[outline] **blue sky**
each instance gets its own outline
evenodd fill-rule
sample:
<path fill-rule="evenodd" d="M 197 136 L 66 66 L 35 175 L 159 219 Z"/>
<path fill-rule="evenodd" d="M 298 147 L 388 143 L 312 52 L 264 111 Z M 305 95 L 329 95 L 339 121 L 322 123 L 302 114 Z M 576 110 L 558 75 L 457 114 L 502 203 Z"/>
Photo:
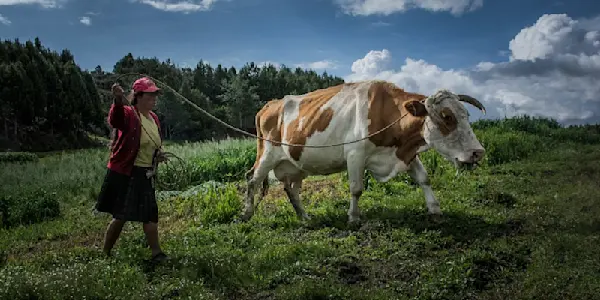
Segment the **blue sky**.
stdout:
<path fill-rule="evenodd" d="M 247 61 L 283 63 L 289 66 L 313 67 L 348 79 L 379 78 L 391 80 L 409 89 L 425 93 L 444 87 L 477 95 L 501 112 L 511 105 L 515 111 L 559 117 L 565 120 L 600 118 L 600 103 L 589 95 L 592 91 L 570 96 L 579 108 L 564 105 L 565 100 L 548 102 L 536 93 L 528 92 L 529 86 L 514 83 L 511 78 L 525 76 L 530 84 L 543 85 L 557 78 L 540 78 L 534 71 L 523 66 L 544 62 L 560 72 L 560 65 L 555 58 L 563 59 L 585 54 L 594 62 L 600 47 L 592 49 L 596 40 L 593 32 L 600 29 L 600 1 L 584 0 L 304 0 L 6 0 L 0 0 L 0 38 L 5 39 L 18 38 L 22 41 L 39 37 L 44 45 L 54 50 L 70 49 L 81 67 L 90 69 L 98 65 L 111 71 L 115 62 L 129 52 L 136 56 L 168 58 L 179 64 L 193 66 L 200 58 L 215 64 L 242 66 Z M 591 35 L 591 48 L 573 50 L 550 38 L 553 34 L 564 39 L 564 30 Z M 585 81 L 597 78 L 595 73 L 583 77 L 564 77 L 566 86 L 573 86 L 573 80 L 586 87 Z M 584 103 L 598 105 L 591 116 L 585 113 Z M 198 8 L 204 6 L 205 10 L 183 11 L 172 8 Z M 509 43 L 514 39 L 519 50 L 510 50 Z M 522 30 L 530 32 L 517 38 Z M 526 73 L 507 74 L 519 70 Z M 547 109 L 539 109 L 542 102 Z M 586 95 L 586 100 L 576 99 Z M 89 22 L 81 21 L 84 16 Z"/>

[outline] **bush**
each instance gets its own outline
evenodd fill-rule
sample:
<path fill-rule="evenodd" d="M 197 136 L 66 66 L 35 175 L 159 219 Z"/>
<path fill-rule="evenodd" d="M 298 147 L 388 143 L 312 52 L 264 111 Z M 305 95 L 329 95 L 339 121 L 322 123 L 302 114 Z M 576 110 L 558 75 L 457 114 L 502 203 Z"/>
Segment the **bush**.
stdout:
<path fill-rule="evenodd" d="M 600 125 L 587 125 L 563 127 L 556 120 L 540 117 L 521 116 L 508 119 L 486 120 L 478 120 L 471 125 L 475 130 L 496 131 L 504 133 L 511 132 L 526 133 L 565 142 L 566 141 L 588 144 L 595 144 L 600 143 Z"/>
<path fill-rule="evenodd" d="M 562 128 L 562 127 L 556 120 L 540 117 L 522 116 L 518 116 L 507 119 L 499 119 L 491 120 L 487 119 L 483 120 L 479 120 L 473 123 L 472 127 L 479 130 L 496 128 L 505 131 L 521 131 L 529 133 L 538 134 L 547 133 L 554 130 Z"/>
<path fill-rule="evenodd" d="M 253 166 L 256 156 L 256 143 L 250 140 L 235 140 L 233 141 L 223 142 L 220 144 L 208 143 L 204 146 L 200 145 L 196 147 L 193 145 L 183 146 L 189 148 L 181 151 L 187 151 L 190 147 L 194 153 L 185 153 L 180 155 L 184 162 L 179 161 L 174 158 L 166 165 L 160 165 L 159 170 L 158 188 L 161 190 L 178 190 L 209 181 L 231 182 L 243 179 L 245 173 Z"/>
<path fill-rule="evenodd" d="M 177 214 L 181 216 L 187 216 L 198 217 L 201 222 L 205 225 L 223 224 L 232 222 L 241 211 L 243 204 L 236 187 L 232 183 L 226 184 L 210 181 L 193 187 L 178 195 L 167 200 L 172 202 Z"/>
<path fill-rule="evenodd" d="M 485 131 L 478 132 L 477 135 L 480 141 L 486 150 L 486 160 L 488 164 L 493 165 L 501 164 L 522 159 L 528 157 L 534 153 L 544 151 L 551 145 L 556 143 L 552 139 L 544 138 L 537 135 L 517 131 L 509 132 L 504 132 L 499 128 L 491 128 Z"/>
<path fill-rule="evenodd" d="M 12 195 L 4 195 L 0 196 L 0 228 L 7 228 L 20 225 L 27 225 L 53 219 L 60 215 L 60 205 L 55 192 L 48 192 L 44 190 L 36 190 L 32 191 L 27 191 L 18 196 Z"/>
<path fill-rule="evenodd" d="M 39 160 L 38 156 L 32 153 L 26 152 L 0 152 L 0 163 L 6 163 L 27 162 L 36 162 Z"/>

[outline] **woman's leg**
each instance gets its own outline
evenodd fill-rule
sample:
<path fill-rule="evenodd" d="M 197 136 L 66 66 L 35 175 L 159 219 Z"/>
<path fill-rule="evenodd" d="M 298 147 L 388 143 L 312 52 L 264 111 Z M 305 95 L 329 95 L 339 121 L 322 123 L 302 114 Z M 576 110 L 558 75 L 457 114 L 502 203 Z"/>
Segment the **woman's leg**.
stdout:
<path fill-rule="evenodd" d="M 125 219 L 143 223 L 143 228 L 148 244 L 152 251 L 152 257 L 159 260 L 166 258 L 160 246 L 158 234 L 158 208 L 155 191 L 150 179 L 146 175 L 147 168 L 142 168 L 134 166 L 132 173 L 132 180 L 125 205 L 126 209 Z"/>
<path fill-rule="evenodd" d="M 158 224 L 153 222 L 147 222 L 143 224 L 143 229 L 147 239 L 149 245 L 152 251 L 152 255 L 153 257 L 157 255 L 158 254 L 162 253 L 162 250 L 159 243 L 158 230 Z"/>
<path fill-rule="evenodd" d="M 125 222 L 122 218 L 116 218 L 115 214 L 121 210 L 123 206 L 122 202 L 123 198 L 126 194 L 129 180 L 129 176 L 123 175 L 107 169 L 107 172 L 95 207 L 98 211 L 112 214 L 113 218 L 107 227 L 104 240 L 103 251 L 106 255 L 110 255 L 112 249 L 119 237 Z"/>
<path fill-rule="evenodd" d="M 111 222 L 110 222 L 106 231 L 103 249 L 104 253 L 108 256 L 110 256 L 112 248 L 118 239 L 126 221 L 113 218 Z"/>

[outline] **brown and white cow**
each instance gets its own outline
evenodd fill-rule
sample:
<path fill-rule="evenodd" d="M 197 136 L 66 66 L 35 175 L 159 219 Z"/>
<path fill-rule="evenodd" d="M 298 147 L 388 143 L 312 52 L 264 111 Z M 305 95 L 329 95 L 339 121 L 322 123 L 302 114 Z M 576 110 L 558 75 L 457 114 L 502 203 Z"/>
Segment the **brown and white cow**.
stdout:
<path fill-rule="evenodd" d="M 440 206 L 430 186 L 427 173 L 417 154 L 432 148 L 460 168 L 464 165 L 477 163 L 483 158 L 485 151 L 473 132 L 468 120 L 468 111 L 459 101 L 470 103 L 485 112 L 483 105 L 474 98 L 464 95 L 456 95 L 446 90 L 441 90 L 428 97 L 423 95 L 407 92 L 393 84 L 384 81 L 373 80 L 354 83 L 346 83 L 300 95 L 287 95 L 281 99 L 269 101 L 256 115 L 257 135 L 275 142 L 258 139 L 256 162 L 248 174 L 248 186 L 242 220 L 248 221 L 254 213 L 254 194 L 259 183 L 263 183 L 263 197 L 268 189 L 268 175 L 272 171 L 277 179 L 284 183 L 284 189 L 298 216 L 303 219 L 309 219 L 300 201 L 300 190 L 303 179 L 311 175 L 327 175 L 347 170 L 352 198 L 348 212 L 350 222 L 359 220 L 358 202 L 363 190 L 363 180 L 364 170 L 370 170 L 377 181 L 386 182 L 401 172 L 408 172 L 424 191 L 429 214 L 441 214 Z M 276 142 L 306 145 L 324 145 L 351 142 L 365 137 L 389 125 L 405 114 L 401 120 L 378 134 L 359 142 L 325 148 L 314 148 L 282 145 Z"/>

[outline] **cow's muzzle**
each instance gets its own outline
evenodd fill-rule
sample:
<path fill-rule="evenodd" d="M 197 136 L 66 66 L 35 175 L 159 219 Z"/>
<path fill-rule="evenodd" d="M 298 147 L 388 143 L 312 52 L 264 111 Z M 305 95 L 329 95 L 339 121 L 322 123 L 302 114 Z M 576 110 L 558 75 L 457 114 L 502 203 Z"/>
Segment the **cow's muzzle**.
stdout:
<path fill-rule="evenodd" d="M 466 151 L 464 156 L 461 158 L 455 158 L 455 165 L 457 169 L 465 169 L 472 170 L 476 168 L 482 160 L 485 154 L 485 150 L 480 148 L 478 149 L 473 149 Z"/>

